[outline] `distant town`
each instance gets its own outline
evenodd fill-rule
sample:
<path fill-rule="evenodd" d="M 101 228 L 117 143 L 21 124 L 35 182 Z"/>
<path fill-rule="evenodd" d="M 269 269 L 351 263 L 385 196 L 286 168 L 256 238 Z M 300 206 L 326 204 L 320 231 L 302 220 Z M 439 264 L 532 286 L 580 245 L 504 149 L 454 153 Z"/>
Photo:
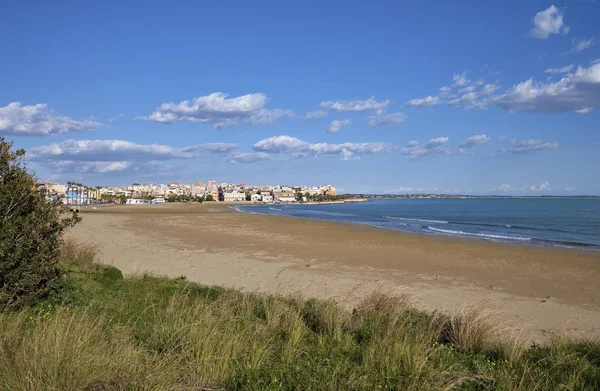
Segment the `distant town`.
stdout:
<path fill-rule="evenodd" d="M 106 203 L 145 204 L 155 204 L 169 202 L 193 201 L 198 202 L 244 202 L 267 203 L 289 203 L 330 202 L 341 201 L 352 197 L 345 195 L 338 195 L 334 186 L 330 185 L 312 186 L 295 186 L 273 185 L 268 186 L 225 183 L 219 183 L 213 180 L 205 182 L 189 183 L 170 182 L 166 184 L 147 184 L 133 183 L 132 185 L 115 187 L 105 186 L 87 186 L 81 183 L 69 182 L 65 184 L 49 182 L 40 184 L 40 189 L 46 192 L 48 198 L 61 200 L 64 204 L 75 205 L 82 205 Z"/>

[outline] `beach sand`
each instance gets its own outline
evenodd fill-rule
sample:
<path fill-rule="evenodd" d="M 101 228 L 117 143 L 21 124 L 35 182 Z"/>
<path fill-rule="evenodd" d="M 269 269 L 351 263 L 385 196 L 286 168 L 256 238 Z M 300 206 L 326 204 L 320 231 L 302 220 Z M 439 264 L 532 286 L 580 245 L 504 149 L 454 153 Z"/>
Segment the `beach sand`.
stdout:
<path fill-rule="evenodd" d="M 350 306 L 372 290 L 408 294 L 420 308 L 451 312 L 465 305 L 481 305 L 495 310 L 498 320 L 531 341 L 544 342 L 551 333 L 560 332 L 575 336 L 600 337 L 600 253 L 596 252 L 500 243 L 399 232 L 361 225 L 242 213 L 215 203 L 158 205 L 119 205 L 86 209 L 81 214 L 84 220 L 68 234 L 78 241 L 94 244 L 99 249 L 101 262 L 115 265 L 127 273 L 146 271 L 173 277 L 184 275 L 191 281 L 203 284 L 233 287 L 248 291 L 285 294 L 300 293 L 305 296 L 335 299 Z"/>

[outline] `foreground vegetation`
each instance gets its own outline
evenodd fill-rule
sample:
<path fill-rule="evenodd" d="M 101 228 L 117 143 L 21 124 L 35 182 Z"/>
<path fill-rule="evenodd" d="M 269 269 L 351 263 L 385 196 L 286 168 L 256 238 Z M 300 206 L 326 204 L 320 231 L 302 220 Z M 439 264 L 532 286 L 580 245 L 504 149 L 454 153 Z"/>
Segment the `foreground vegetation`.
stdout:
<path fill-rule="evenodd" d="M 62 263 L 66 274 L 52 285 L 53 294 L 35 306 L 5 311 L 0 314 L 0 390 L 162 390 L 259 389 L 269 390 L 300 389 L 338 390 L 343 389 L 451 390 L 600 390 L 600 343 L 567 341 L 556 337 L 550 345 L 526 348 L 516 341 L 496 340 L 497 328 L 485 312 L 466 309 L 453 317 L 427 313 L 412 309 L 404 298 L 373 294 L 351 311 L 332 302 L 294 297 L 265 296 L 191 284 L 184 277 L 173 279 L 144 275 L 124 278 L 118 269 L 94 264 L 94 248 L 66 243 L 62 252 Z"/>

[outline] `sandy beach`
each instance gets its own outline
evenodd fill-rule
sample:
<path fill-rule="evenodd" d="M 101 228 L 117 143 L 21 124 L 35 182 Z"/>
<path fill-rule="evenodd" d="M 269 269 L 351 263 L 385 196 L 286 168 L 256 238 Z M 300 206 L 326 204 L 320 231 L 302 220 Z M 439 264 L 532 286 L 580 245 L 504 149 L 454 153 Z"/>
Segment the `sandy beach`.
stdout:
<path fill-rule="evenodd" d="M 127 273 L 145 271 L 174 277 L 184 275 L 191 281 L 203 284 L 226 286 L 267 293 L 300 293 L 306 296 L 329 298 L 351 305 L 367 293 L 376 290 L 407 293 L 420 308 L 451 311 L 467 304 L 483 305 L 496 311 L 499 320 L 534 341 L 544 341 L 551 332 L 563 332 L 577 336 L 600 336 L 600 254 L 596 252 L 500 243 L 414 234 L 350 224 L 241 213 L 223 204 L 118 205 L 83 210 L 81 223 L 68 234 L 76 240 L 96 245 L 103 263 L 113 264 Z"/>

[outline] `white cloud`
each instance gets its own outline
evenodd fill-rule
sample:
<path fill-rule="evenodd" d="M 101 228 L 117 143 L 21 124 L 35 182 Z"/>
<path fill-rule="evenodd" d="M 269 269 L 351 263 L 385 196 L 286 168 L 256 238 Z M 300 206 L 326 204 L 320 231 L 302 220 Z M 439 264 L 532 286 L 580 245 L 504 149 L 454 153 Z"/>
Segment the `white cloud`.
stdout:
<path fill-rule="evenodd" d="M 114 117 L 107 119 L 108 122 L 112 122 L 111 123 L 116 121 L 124 117 L 124 114 L 121 113 Z"/>
<path fill-rule="evenodd" d="M 406 117 L 403 113 L 399 112 L 396 113 L 392 113 L 373 116 L 368 116 L 368 124 L 372 127 L 384 125 L 391 125 L 400 123 L 404 121 Z"/>
<path fill-rule="evenodd" d="M 434 191 L 438 191 L 438 189 L 431 189 L 415 187 L 399 187 L 397 188 L 387 192 L 388 193 L 420 193 Z"/>
<path fill-rule="evenodd" d="M 228 153 L 238 148 L 239 146 L 238 144 L 228 143 L 207 143 L 183 148 L 181 152 L 197 152 L 204 151 L 218 153 Z"/>
<path fill-rule="evenodd" d="M 350 125 L 351 121 L 350 119 L 347 119 L 343 120 L 335 120 L 331 122 L 329 127 L 327 131 L 330 133 L 334 133 L 339 131 L 342 127 Z"/>
<path fill-rule="evenodd" d="M 544 73 L 558 74 L 563 73 L 569 73 L 572 69 L 574 66 L 574 64 L 570 64 L 561 68 L 551 68 L 544 70 Z"/>
<path fill-rule="evenodd" d="M 501 87 L 496 84 L 485 84 L 481 91 L 481 94 L 486 95 L 490 95 L 500 88 Z"/>
<path fill-rule="evenodd" d="M 477 85 L 473 84 L 468 86 L 467 86 L 463 88 L 458 89 L 458 92 L 462 94 L 474 91 L 476 89 Z"/>
<path fill-rule="evenodd" d="M 440 137 L 431 139 L 427 144 L 423 145 L 415 140 L 409 142 L 406 147 L 401 149 L 401 153 L 408 156 L 412 159 L 416 159 L 431 155 L 446 154 L 450 152 L 450 151 L 447 145 L 448 141 L 448 137 Z"/>
<path fill-rule="evenodd" d="M 263 152 L 248 152 L 244 153 L 237 153 L 232 155 L 228 161 L 232 164 L 245 163 L 250 163 L 262 160 L 272 160 L 273 156 L 267 153 Z"/>
<path fill-rule="evenodd" d="M 84 120 L 75 120 L 71 118 L 57 115 L 50 110 L 46 104 L 38 104 L 31 106 L 22 106 L 20 102 L 13 102 L 5 106 L 0 108 L 0 134 L 4 134 L 30 136 L 40 136 L 77 131 L 86 131 L 99 128 L 101 125 L 91 117 Z"/>
<path fill-rule="evenodd" d="M 454 74 L 453 77 L 453 82 L 452 86 L 455 87 L 459 87 L 468 85 L 471 81 L 467 78 L 468 71 L 466 71 L 460 74 Z"/>
<path fill-rule="evenodd" d="M 217 143 L 209 143 L 181 148 L 177 148 L 164 145 L 152 144 L 139 144 L 123 140 L 67 140 L 60 143 L 54 143 L 49 145 L 30 148 L 27 155 L 29 159 L 39 161 L 53 160 L 99 162 L 152 161 L 194 158 L 202 152 L 227 153 L 236 148 L 237 144 Z"/>
<path fill-rule="evenodd" d="M 422 108 L 428 107 L 436 105 L 440 103 L 440 100 L 438 96 L 433 96 L 429 95 L 428 97 L 422 98 L 412 99 L 405 103 L 405 106 L 411 106 L 415 107 Z"/>
<path fill-rule="evenodd" d="M 132 166 L 133 162 L 126 161 L 108 162 L 84 162 L 69 160 L 65 160 L 63 161 L 51 161 L 47 162 L 47 166 L 51 168 L 54 171 L 60 173 L 110 173 L 123 171 Z"/>
<path fill-rule="evenodd" d="M 232 126 L 242 122 L 253 124 L 270 124 L 282 117 L 290 117 L 294 114 L 289 110 L 264 108 L 269 99 L 263 93 L 254 93 L 228 99 L 228 94 L 217 92 L 209 95 L 196 98 L 191 101 L 185 100 L 178 103 L 164 103 L 153 113 L 148 116 L 137 118 L 156 122 L 170 124 L 175 121 L 188 121 L 202 123 L 211 123 L 216 128 Z"/>
<path fill-rule="evenodd" d="M 438 96 L 434 96 L 430 95 L 424 98 L 413 99 L 403 104 L 406 106 L 412 106 L 422 108 L 429 107 L 440 104 L 460 105 L 466 108 L 473 108 L 486 109 L 490 95 L 501 87 L 495 83 L 486 83 L 483 78 L 473 81 L 467 77 L 468 71 L 462 73 L 454 73 L 452 80 L 453 80 L 452 87 L 446 86 L 439 88 L 440 92 Z M 457 88 L 455 92 L 451 93 L 453 87 Z"/>
<path fill-rule="evenodd" d="M 319 118 L 321 118 L 327 115 L 328 113 L 325 111 L 321 110 L 317 110 L 315 111 L 307 112 L 305 117 L 308 119 Z"/>
<path fill-rule="evenodd" d="M 269 153 L 293 153 L 293 157 L 300 157 L 324 155 L 335 155 L 339 156 L 344 160 L 349 160 L 356 159 L 365 154 L 371 154 L 391 149 L 391 145 L 381 142 L 355 143 L 343 143 L 339 144 L 321 143 L 310 143 L 291 136 L 282 135 L 268 138 L 257 142 L 253 147 L 255 151 Z"/>
<path fill-rule="evenodd" d="M 479 92 L 471 92 L 464 94 L 460 97 L 452 100 L 447 103 L 453 105 L 462 105 L 467 108 L 476 108 L 483 109 L 487 107 L 487 99 L 478 100 L 479 96 Z"/>
<path fill-rule="evenodd" d="M 592 37 L 589 39 L 573 39 L 571 49 L 562 54 L 564 54 L 577 53 L 589 48 L 595 43 Z"/>
<path fill-rule="evenodd" d="M 551 190 L 550 186 L 550 182 L 546 181 L 537 186 L 536 185 L 532 185 L 527 189 L 527 187 L 521 188 L 522 190 L 525 189 L 526 189 L 530 191 L 544 191 Z"/>
<path fill-rule="evenodd" d="M 563 35 L 569 33 L 569 27 L 563 24 L 563 12 L 553 5 L 543 11 L 538 12 L 533 18 L 532 22 L 534 26 L 529 32 L 530 37 L 538 39 L 546 39 L 551 34 Z"/>
<path fill-rule="evenodd" d="M 374 96 L 364 100 L 338 101 L 324 101 L 319 104 L 319 109 L 343 112 L 350 112 L 373 111 L 379 114 L 383 113 L 387 107 L 392 102 L 389 100 L 381 101 L 377 101 Z"/>
<path fill-rule="evenodd" d="M 500 184 L 499 190 L 502 191 L 510 191 L 511 189 L 511 185 L 509 184 L 502 184 L 501 186 Z"/>
<path fill-rule="evenodd" d="M 522 111 L 548 113 L 573 112 L 600 107 L 600 63 L 595 63 L 586 68 L 579 66 L 574 72 L 566 74 L 562 79 L 553 83 L 534 82 L 533 78 L 513 86 L 508 92 L 493 99 L 495 104 L 508 111 Z"/>
<path fill-rule="evenodd" d="M 513 139 L 510 141 L 511 147 L 507 149 L 502 149 L 501 152 L 505 152 L 511 154 L 525 154 L 541 150 L 554 149 L 559 148 L 559 143 L 554 141 L 548 141 L 536 139 L 522 140 Z"/>
<path fill-rule="evenodd" d="M 459 146 L 458 152 L 464 154 L 468 154 L 470 149 L 478 145 L 485 144 L 492 139 L 485 134 L 479 135 L 474 135 L 463 140 Z"/>

